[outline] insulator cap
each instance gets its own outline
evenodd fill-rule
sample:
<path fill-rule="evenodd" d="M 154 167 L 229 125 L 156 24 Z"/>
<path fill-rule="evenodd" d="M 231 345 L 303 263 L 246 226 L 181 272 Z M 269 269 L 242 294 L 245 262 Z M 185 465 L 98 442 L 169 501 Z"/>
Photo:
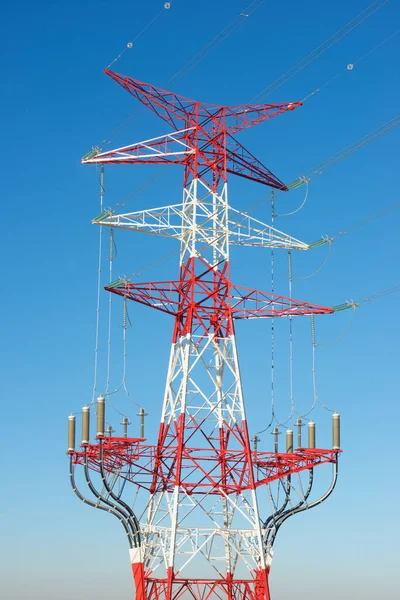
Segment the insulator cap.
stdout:
<path fill-rule="evenodd" d="M 90 431 L 90 407 L 87 405 L 82 408 L 82 444 L 87 444 L 89 443 Z"/>
<path fill-rule="evenodd" d="M 286 432 L 286 453 L 293 453 L 293 431 L 290 429 L 289 428 Z"/>
<path fill-rule="evenodd" d="M 74 451 L 75 449 L 76 426 L 76 419 L 74 415 L 70 415 L 68 418 L 68 451 Z"/>
<path fill-rule="evenodd" d="M 308 424 L 308 448 L 315 448 L 316 446 L 316 430 L 315 423 L 311 420 Z"/>
<path fill-rule="evenodd" d="M 99 396 L 97 400 L 97 436 L 99 437 L 103 437 L 104 435 L 105 419 L 105 400 L 103 396 Z"/>
<path fill-rule="evenodd" d="M 340 416 L 339 414 L 335 412 L 332 416 L 332 442 L 333 449 L 340 449 Z"/>

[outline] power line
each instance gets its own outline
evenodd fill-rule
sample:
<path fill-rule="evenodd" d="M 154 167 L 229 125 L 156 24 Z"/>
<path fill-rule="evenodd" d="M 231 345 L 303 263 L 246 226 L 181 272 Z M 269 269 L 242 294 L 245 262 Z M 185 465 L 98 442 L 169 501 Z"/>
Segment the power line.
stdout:
<path fill-rule="evenodd" d="M 396 285 L 391 288 L 378 292 L 370 296 L 365 297 L 360 300 L 356 303 L 358 306 L 364 303 L 368 302 L 372 302 L 378 299 L 391 294 L 396 293 L 400 291 L 400 285 Z"/>
<path fill-rule="evenodd" d="M 310 169 L 301 176 L 288 184 L 288 189 L 294 189 L 304 184 L 305 180 L 308 180 L 315 175 L 320 174 L 325 170 L 351 154 L 397 127 L 400 123 L 400 115 L 398 115 L 369 133 L 319 163 Z"/>
<path fill-rule="evenodd" d="M 162 9 L 153 17 L 151 19 L 145 26 L 136 36 L 132 41 L 128 42 L 126 46 L 122 52 L 107 66 L 108 70 L 114 63 L 118 61 L 127 50 L 132 48 L 135 44 L 142 36 L 158 19 L 163 13 L 171 7 L 172 2 L 165 2 Z"/>
<path fill-rule="evenodd" d="M 239 27 L 257 10 L 264 4 L 266 0 L 253 0 L 250 4 L 210 41 L 167 81 L 168 84 L 177 79 L 180 79 L 184 77 L 202 60 L 218 46 Z"/>
<path fill-rule="evenodd" d="M 354 69 L 355 65 L 371 54 L 376 50 L 381 47 L 400 32 L 400 28 L 393 33 L 384 38 L 380 43 L 376 45 L 368 51 L 353 62 L 348 64 L 345 69 L 343 69 L 338 73 L 305 97 L 303 100 L 303 102 L 316 94 L 326 87 L 345 73 L 349 73 Z"/>
<path fill-rule="evenodd" d="M 260 99 L 268 96 L 290 80 L 324 53 L 330 48 L 336 44 L 386 4 L 390 0 L 375 0 L 365 9 L 317 47 L 279 77 L 272 83 L 261 91 L 254 99 Z"/>

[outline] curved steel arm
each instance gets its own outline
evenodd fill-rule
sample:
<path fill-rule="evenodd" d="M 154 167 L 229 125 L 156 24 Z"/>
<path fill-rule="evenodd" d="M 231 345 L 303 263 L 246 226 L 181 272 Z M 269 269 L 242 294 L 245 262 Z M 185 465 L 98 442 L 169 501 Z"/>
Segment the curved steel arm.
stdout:
<path fill-rule="evenodd" d="M 111 508 L 103 506 L 88 499 L 81 494 L 76 485 L 74 474 L 74 470 L 73 457 L 71 453 L 70 460 L 70 480 L 73 491 L 78 498 L 84 503 L 88 505 L 97 509 L 102 510 L 116 516 L 123 526 L 127 536 L 130 548 L 133 548 L 132 534 L 124 519 L 117 512 Z"/>
<path fill-rule="evenodd" d="M 266 519 L 263 524 L 263 529 L 267 529 L 270 522 L 273 521 L 275 522 L 276 517 L 280 515 L 285 509 L 290 499 L 291 485 L 291 476 L 290 474 L 287 478 L 287 487 L 286 489 L 282 481 L 282 485 L 284 486 L 285 492 L 285 498 L 281 507 Z M 270 495 L 272 499 L 272 495 L 270 494 Z"/>
<path fill-rule="evenodd" d="M 131 532 L 131 536 L 133 541 L 133 545 L 136 547 L 137 545 L 135 537 L 136 533 L 135 529 L 132 525 L 131 521 L 128 514 L 121 508 L 117 506 L 97 490 L 94 486 L 91 480 L 88 466 L 87 455 L 87 449 L 85 446 L 84 451 L 84 459 L 83 461 L 85 477 L 87 483 L 90 490 L 97 499 L 105 504 L 111 508 L 123 518 L 125 523 Z"/>
<path fill-rule="evenodd" d="M 123 510 L 129 515 L 128 519 L 131 524 L 135 542 L 135 546 L 141 546 L 140 525 L 138 520 L 132 509 L 118 496 L 114 493 L 112 488 L 108 484 L 104 469 L 104 458 L 102 441 L 100 438 L 99 442 L 100 450 L 100 458 L 99 462 L 100 466 L 100 473 L 102 480 L 104 486 L 108 493 L 114 501 L 121 505 L 123 508 L 118 510 L 122 511 Z"/>
<path fill-rule="evenodd" d="M 309 504 L 304 505 L 304 502 L 300 503 L 302 504 L 297 510 L 295 506 L 293 510 L 287 511 L 287 514 L 282 516 L 279 520 L 271 540 L 271 547 L 273 546 L 278 530 L 285 520 L 294 514 L 313 508 L 318 505 L 324 501 L 330 496 L 334 489 L 337 481 L 338 475 L 338 457 L 336 454 L 336 462 L 333 463 L 333 472 L 332 481 L 330 486 L 325 494 L 324 494 L 318 499 Z"/>
<path fill-rule="evenodd" d="M 294 506 L 289 509 L 284 511 L 280 513 L 278 519 L 274 519 L 273 523 L 268 529 L 266 534 L 265 543 L 268 547 L 268 542 L 269 538 L 273 531 L 276 533 L 273 536 L 273 540 L 275 539 L 277 529 L 280 527 L 281 522 L 282 522 L 291 515 L 297 513 L 301 508 L 307 500 L 311 492 L 313 483 L 313 469 L 309 469 L 309 480 L 307 489 L 302 499 Z M 271 549 L 273 545 L 273 541 L 271 541 Z"/>

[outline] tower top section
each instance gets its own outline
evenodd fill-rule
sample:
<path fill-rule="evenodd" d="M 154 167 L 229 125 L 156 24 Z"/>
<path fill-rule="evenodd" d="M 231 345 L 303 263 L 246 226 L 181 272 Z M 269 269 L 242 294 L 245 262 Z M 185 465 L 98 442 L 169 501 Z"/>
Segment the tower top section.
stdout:
<path fill-rule="evenodd" d="M 196 101 L 147 83 L 105 69 L 105 73 L 118 83 L 140 102 L 172 127 L 175 133 L 105 152 L 98 150 L 90 152 L 82 159 L 82 163 L 116 163 L 123 164 L 132 163 L 163 164 L 167 163 L 184 164 L 187 175 L 210 181 L 206 174 L 211 172 L 214 185 L 226 180 L 227 173 L 235 174 L 286 192 L 287 187 L 235 139 L 234 134 L 285 112 L 292 111 L 303 103 L 299 102 L 286 102 L 274 104 L 248 104 L 236 106 L 224 106 Z"/>
<path fill-rule="evenodd" d="M 303 103 L 301 102 L 286 102 L 274 104 L 249 104 L 234 106 L 223 106 L 215 104 L 196 101 L 158 87 L 114 72 L 105 68 L 105 72 L 138 100 L 176 130 L 198 125 L 205 130 L 215 130 L 217 124 L 229 134 L 233 134 L 253 126 L 287 111 L 292 111 Z"/>

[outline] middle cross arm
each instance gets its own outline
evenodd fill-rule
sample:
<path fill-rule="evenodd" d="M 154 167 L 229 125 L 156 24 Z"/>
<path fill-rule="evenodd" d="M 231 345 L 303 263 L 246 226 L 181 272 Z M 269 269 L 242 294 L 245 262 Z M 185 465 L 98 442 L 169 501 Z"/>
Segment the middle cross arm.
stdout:
<path fill-rule="evenodd" d="M 177 204 L 168 206 L 120 214 L 115 214 L 111 211 L 106 211 L 94 219 L 92 223 L 98 225 L 124 229 L 183 240 L 192 228 L 191 213 L 184 204 Z M 229 243 L 234 245 L 292 249 L 297 250 L 309 250 L 309 245 L 250 216 L 229 206 L 228 211 L 227 231 L 219 223 L 218 230 L 219 235 L 229 234 Z M 197 221 L 196 225 L 199 238 L 206 244 L 210 244 L 216 235 L 215 224 L 215 216 L 212 205 L 201 204 L 196 207 L 197 215 Z"/>

